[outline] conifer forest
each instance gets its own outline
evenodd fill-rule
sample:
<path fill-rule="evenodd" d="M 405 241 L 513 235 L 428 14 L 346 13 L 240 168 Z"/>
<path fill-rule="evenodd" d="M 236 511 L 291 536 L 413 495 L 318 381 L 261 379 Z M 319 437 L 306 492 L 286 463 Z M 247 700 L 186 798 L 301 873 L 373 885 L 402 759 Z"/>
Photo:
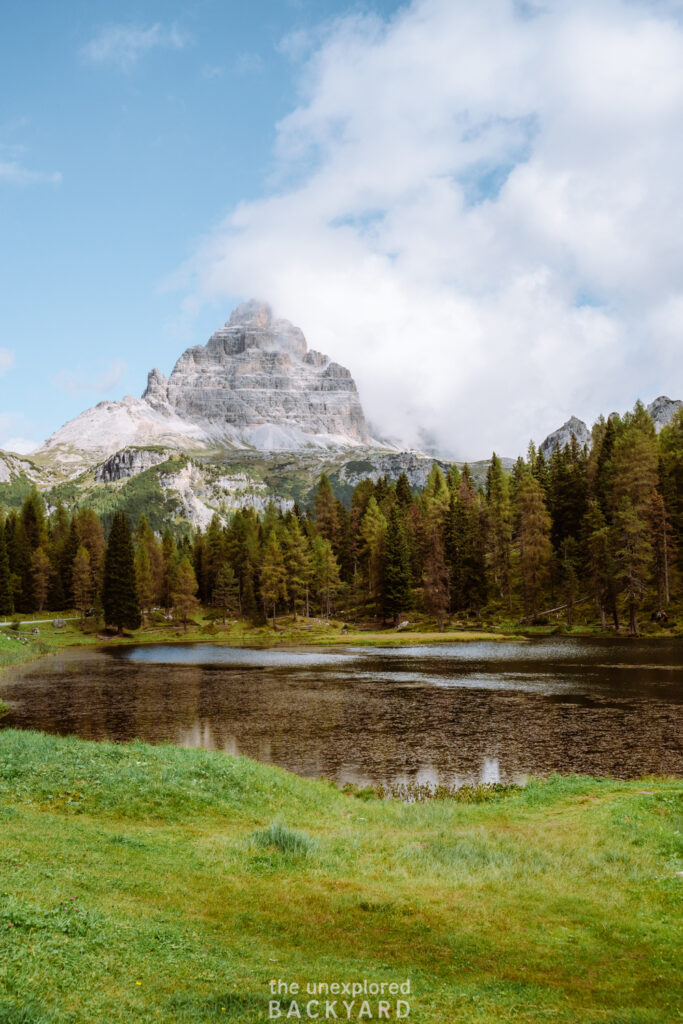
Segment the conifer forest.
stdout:
<path fill-rule="evenodd" d="M 236 617 L 277 626 L 278 615 L 336 617 L 349 621 L 397 624 L 405 617 L 423 616 L 441 629 L 452 622 L 545 624 L 550 614 L 570 627 L 580 622 L 635 635 L 645 622 L 671 626 L 681 599 L 681 574 L 678 557 L 683 539 L 683 411 L 657 435 L 649 415 L 639 402 L 632 413 L 599 420 L 593 428 L 591 446 L 580 447 L 575 438 L 547 458 L 533 445 L 508 474 L 494 453 L 484 486 L 476 488 L 467 465 L 444 472 L 435 464 L 422 491 L 413 490 L 404 474 L 395 482 L 366 479 L 357 485 L 347 506 L 337 499 L 326 476 L 321 476 L 310 508 L 237 510 L 227 524 L 215 516 L 206 529 L 189 533 L 170 521 L 160 536 L 153 532 L 144 514 L 132 523 L 123 511 L 101 519 L 90 507 L 48 508 L 37 490 L 20 507 L 0 515 L 0 616 L 69 610 L 108 627 L 134 629 L 160 615 L 186 623 L 199 608 L 214 609 L 216 622 Z"/>

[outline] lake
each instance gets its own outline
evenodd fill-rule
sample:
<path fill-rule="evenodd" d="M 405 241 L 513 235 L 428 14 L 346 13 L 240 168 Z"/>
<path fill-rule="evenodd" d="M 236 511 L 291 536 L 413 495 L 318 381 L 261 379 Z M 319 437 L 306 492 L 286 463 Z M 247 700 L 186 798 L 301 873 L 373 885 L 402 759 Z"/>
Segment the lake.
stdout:
<path fill-rule="evenodd" d="M 481 642 L 398 648 L 307 648 L 276 650 L 241 649 L 208 644 L 140 646 L 66 650 L 57 655 L 7 670 L 0 680 L 0 695 L 12 710 L 1 724 L 93 739 L 163 741 L 245 755 L 309 777 L 327 777 L 341 784 L 522 782 L 530 775 L 576 772 L 630 778 L 646 774 L 683 774 L 683 643 L 679 640 L 574 639 L 557 637 L 527 642 Z"/>

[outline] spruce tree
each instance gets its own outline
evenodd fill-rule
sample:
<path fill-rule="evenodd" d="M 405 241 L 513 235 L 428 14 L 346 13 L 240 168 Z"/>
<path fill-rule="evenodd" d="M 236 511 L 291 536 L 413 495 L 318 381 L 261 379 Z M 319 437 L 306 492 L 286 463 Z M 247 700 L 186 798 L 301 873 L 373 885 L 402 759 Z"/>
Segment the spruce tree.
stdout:
<path fill-rule="evenodd" d="M 445 618 L 448 612 L 449 602 L 449 583 L 443 544 L 438 530 L 434 530 L 432 535 L 423 576 L 423 599 L 426 612 L 436 619 L 439 631 L 443 632 Z"/>
<path fill-rule="evenodd" d="M 225 626 L 227 613 L 237 610 L 239 599 L 239 589 L 237 579 L 231 566 L 226 560 L 219 568 L 212 597 L 213 604 L 221 609 L 223 625 Z"/>
<path fill-rule="evenodd" d="M 412 601 L 410 563 L 409 553 L 402 522 L 397 508 L 393 504 L 388 518 L 384 553 L 382 599 L 382 608 L 384 616 L 396 621 L 400 612 L 410 608 Z"/>
<path fill-rule="evenodd" d="M 135 629 L 140 627 L 141 619 L 136 587 L 134 554 L 129 520 L 125 512 L 117 510 L 114 514 L 105 554 L 104 574 L 102 600 L 106 623 L 117 628 L 120 633 L 124 628 Z"/>
<path fill-rule="evenodd" d="M 0 615 L 4 616 L 11 615 L 14 610 L 11 581 L 10 568 L 5 539 L 5 525 L 0 516 Z"/>
<path fill-rule="evenodd" d="M 629 612 L 629 628 L 632 636 L 638 635 L 638 624 L 637 613 L 643 601 L 652 567 L 652 551 L 649 524 L 627 497 L 623 497 L 614 518 L 616 549 L 616 558 L 618 566 L 616 577 L 622 582 Z"/>

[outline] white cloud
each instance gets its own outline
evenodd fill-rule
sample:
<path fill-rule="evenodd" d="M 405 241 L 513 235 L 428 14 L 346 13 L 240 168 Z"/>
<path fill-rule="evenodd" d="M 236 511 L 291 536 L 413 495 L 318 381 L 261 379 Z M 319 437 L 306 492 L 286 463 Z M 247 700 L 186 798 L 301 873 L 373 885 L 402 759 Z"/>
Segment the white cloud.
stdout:
<path fill-rule="evenodd" d="M 683 301 L 683 39 L 679 4 L 626 0 L 550 0 L 532 5 L 503 0 L 454 3 L 450 0 L 415 0 L 389 22 L 354 15 L 326 27 L 303 67 L 300 104 L 277 126 L 276 171 L 269 196 L 237 206 L 184 268 L 189 312 L 203 303 L 254 295 L 270 299 L 279 312 L 301 325 L 311 343 L 351 367 L 368 416 L 386 431 L 416 442 L 423 427 L 448 451 L 474 459 L 495 450 L 513 456 L 574 413 L 587 419 L 662 393 L 683 398 L 683 361 L 680 357 Z"/>
<path fill-rule="evenodd" d="M 16 161 L 0 161 L 0 182 L 17 185 L 41 184 L 45 183 L 52 184 L 60 184 L 62 180 L 62 176 L 60 172 L 47 173 L 29 170 Z"/>
<path fill-rule="evenodd" d="M 2 376 L 14 365 L 14 351 L 4 348 L 0 348 L 0 376 Z"/>
<path fill-rule="evenodd" d="M 76 370 L 77 371 L 62 370 L 55 377 L 54 382 L 58 387 L 71 393 L 90 392 L 97 394 L 108 394 L 114 391 L 121 383 L 127 370 L 127 364 L 120 360 L 115 360 L 101 373 L 95 376 Z"/>
<path fill-rule="evenodd" d="M 104 27 L 82 49 L 82 55 L 92 63 L 113 65 L 121 70 L 128 70 L 143 56 L 153 49 L 163 49 L 180 50 L 187 44 L 187 37 L 174 26 L 165 27 L 160 22 L 146 27 L 135 25 L 111 24 Z"/>
<path fill-rule="evenodd" d="M 23 413 L 4 412 L 0 414 L 0 438 L 6 438 L 0 441 L 0 450 L 25 454 L 37 447 L 39 442 L 29 439 L 26 435 L 39 432 L 37 425 L 27 420 Z"/>
<path fill-rule="evenodd" d="M 36 449 L 41 443 L 31 439 L 20 437 L 11 437 L 0 443 L 0 449 L 4 451 L 25 455 L 30 453 Z"/>

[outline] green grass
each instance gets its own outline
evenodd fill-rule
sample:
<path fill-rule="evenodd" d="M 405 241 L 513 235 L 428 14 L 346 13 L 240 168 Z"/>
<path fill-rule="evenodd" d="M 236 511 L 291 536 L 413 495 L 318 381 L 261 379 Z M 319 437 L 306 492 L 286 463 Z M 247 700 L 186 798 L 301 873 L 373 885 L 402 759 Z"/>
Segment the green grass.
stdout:
<path fill-rule="evenodd" d="M 4 1024 L 234 1021 L 243 1024 L 267 1021 L 268 981 L 411 980 L 411 1020 L 423 1022 L 580 1022 L 588 1024 L 645 1024 L 681 1021 L 680 902 L 683 870 L 681 784 L 671 779 L 622 782 L 575 777 L 533 781 L 524 789 L 406 804 L 396 800 L 366 799 L 241 758 L 165 746 L 96 744 L 7 729 L 0 733 L 0 1021 Z"/>

